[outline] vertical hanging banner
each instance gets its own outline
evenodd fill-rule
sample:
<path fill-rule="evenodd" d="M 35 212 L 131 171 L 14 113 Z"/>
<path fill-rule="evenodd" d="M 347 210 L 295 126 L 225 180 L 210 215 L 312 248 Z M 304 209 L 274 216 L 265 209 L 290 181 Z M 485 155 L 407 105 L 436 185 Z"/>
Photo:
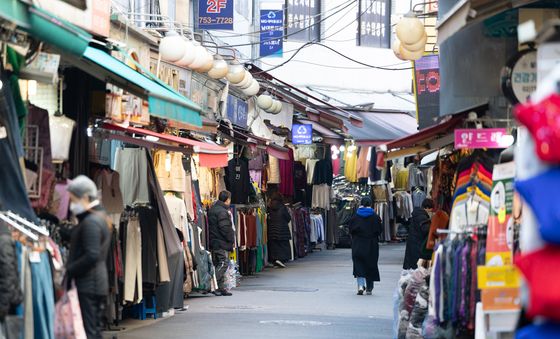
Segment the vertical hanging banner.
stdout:
<path fill-rule="evenodd" d="M 234 6 L 234 0 L 199 0 L 198 7 L 199 5 L 198 18 L 198 28 L 208 30 L 233 30 Z"/>
<path fill-rule="evenodd" d="M 276 57 L 282 57 L 283 53 L 283 40 L 284 30 L 283 9 L 260 9 L 260 56 L 263 57 L 271 56 Z"/>
<path fill-rule="evenodd" d="M 440 76 L 439 67 L 439 56 L 438 54 L 424 56 L 418 60 L 414 61 L 414 89 L 417 105 L 417 118 L 421 129 L 434 125 L 434 118 L 439 117 Z"/>

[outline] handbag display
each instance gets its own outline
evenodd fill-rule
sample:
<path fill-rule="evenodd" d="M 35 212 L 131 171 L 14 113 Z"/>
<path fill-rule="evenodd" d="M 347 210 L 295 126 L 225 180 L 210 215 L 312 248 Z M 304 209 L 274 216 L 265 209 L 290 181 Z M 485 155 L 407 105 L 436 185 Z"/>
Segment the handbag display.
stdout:
<path fill-rule="evenodd" d="M 73 281 L 70 289 L 66 290 L 55 306 L 55 319 L 54 334 L 57 339 L 87 339 L 87 338 L 83 324 L 77 289 Z"/>

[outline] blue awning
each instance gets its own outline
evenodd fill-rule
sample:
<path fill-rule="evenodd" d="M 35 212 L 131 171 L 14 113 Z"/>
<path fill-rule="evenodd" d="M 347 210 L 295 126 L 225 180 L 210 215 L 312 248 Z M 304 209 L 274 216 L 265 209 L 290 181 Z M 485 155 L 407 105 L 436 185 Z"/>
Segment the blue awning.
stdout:
<path fill-rule="evenodd" d="M 200 115 L 201 108 L 193 102 L 167 86 L 133 69 L 121 61 L 102 50 L 92 47 L 87 47 L 81 58 L 71 58 L 70 60 L 74 65 L 101 80 L 113 84 L 126 90 L 133 94 L 148 100 L 150 114 L 157 117 L 174 120 L 184 123 L 202 127 L 202 119 Z"/>

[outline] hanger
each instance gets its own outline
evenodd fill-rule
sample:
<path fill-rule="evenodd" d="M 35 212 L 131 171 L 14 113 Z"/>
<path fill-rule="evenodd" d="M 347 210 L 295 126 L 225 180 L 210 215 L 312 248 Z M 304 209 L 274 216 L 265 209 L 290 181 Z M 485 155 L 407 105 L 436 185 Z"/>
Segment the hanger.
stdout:
<path fill-rule="evenodd" d="M 49 236 L 49 232 L 45 228 L 38 226 L 34 224 L 14 213 L 10 211 L 4 212 L 7 216 L 17 221 L 27 227 L 42 235 L 47 236 Z"/>
<path fill-rule="evenodd" d="M 1 213 L 0 214 L 0 219 L 2 220 L 14 228 L 34 241 L 38 241 L 39 237 L 35 234 L 19 224 L 5 215 Z"/>

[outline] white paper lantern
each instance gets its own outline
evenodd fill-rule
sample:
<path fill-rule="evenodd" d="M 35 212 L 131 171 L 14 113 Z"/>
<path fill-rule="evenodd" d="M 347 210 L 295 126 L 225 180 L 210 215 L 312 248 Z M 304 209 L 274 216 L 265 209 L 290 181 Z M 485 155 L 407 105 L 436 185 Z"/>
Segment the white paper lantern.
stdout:
<path fill-rule="evenodd" d="M 416 51 L 410 51 L 404 48 L 402 44 L 401 43 L 400 51 L 400 55 L 406 60 L 410 60 L 412 61 L 420 59 L 423 55 L 424 54 L 424 50 Z"/>
<path fill-rule="evenodd" d="M 428 36 L 427 35 L 426 31 L 424 31 L 424 34 L 422 38 L 417 42 L 413 44 L 411 44 L 401 43 L 402 47 L 411 52 L 413 52 L 424 51 L 427 41 Z"/>
<path fill-rule="evenodd" d="M 250 73 L 246 71 L 244 71 L 244 75 L 242 81 L 236 84 L 234 84 L 235 87 L 246 88 L 251 83 L 252 79 L 252 77 Z"/>
<path fill-rule="evenodd" d="M 183 39 L 183 41 L 185 48 L 182 58 L 175 62 L 178 66 L 185 67 L 189 67 L 194 61 L 196 56 L 195 47 L 195 46 L 192 41 L 187 39 Z"/>
<path fill-rule="evenodd" d="M 399 41 L 396 37 L 393 43 L 392 49 L 396 57 L 401 60 L 405 60 L 400 53 L 401 44 L 400 39 Z"/>
<path fill-rule="evenodd" d="M 169 62 L 175 62 L 179 60 L 183 57 L 185 50 L 185 46 L 184 39 L 174 31 L 169 31 L 164 38 L 161 39 L 159 47 L 159 50 L 162 60 Z"/>
<path fill-rule="evenodd" d="M 278 114 L 282 111 L 283 107 L 282 102 L 277 100 L 275 104 L 271 113 L 274 114 Z"/>
<path fill-rule="evenodd" d="M 252 84 L 254 80 L 254 79 L 251 73 L 247 71 L 246 77 L 244 81 L 246 80 L 248 81 L 244 84 L 239 86 L 242 90 L 244 90 L 250 87 Z"/>
<path fill-rule="evenodd" d="M 244 67 L 240 64 L 236 62 L 235 62 L 230 65 L 229 70 L 227 75 L 227 79 L 230 83 L 234 85 L 239 83 L 244 79 L 245 75 L 245 71 Z"/>
<path fill-rule="evenodd" d="M 195 60 L 188 67 L 194 70 L 199 68 L 205 65 L 208 60 L 208 52 L 205 47 L 200 45 L 201 44 L 197 44 L 195 48 Z"/>
<path fill-rule="evenodd" d="M 257 99 L 257 103 L 258 107 L 266 111 L 270 109 L 274 103 L 274 102 L 273 98 L 269 95 L 265 94 L 261 94 Z"/>
<path fill-rule="evenodd" d="M 213 66 L 214 60 L 212 54 L 207 51 L 206 56 L 206 60 L 204 64 L 204 65 L 197 69 L 195 70 L 199 73 L 205 73 L 211 70 Z"/>
<path fill-rule="evenodd" d="M 253 79 L 251 85 L 247 88 L 243 90 L 244 91 L 242 92 L 248 96 L 252 96 L 257 95 L 260 89 L 260 85 L 259 85 L 258 81 L 257 81 Z"/>
<path fill-rule="evenodd" d="M 267 110 L 265 110 L 269 113 L 274 114 L 274 112 L 279 104 L 279 101 L 275 99 L 273 99 L 273 103 L 271 107 Z"/>
<path fill-rule="evenodd" d="M 396 32 L 397 36 L 402 43 L 409 44 L 414 44 L 421 40 L 425 32 L 424 26 L 421 20 L 419 20 L 413 12 L 409 12 L 397 23 L 396 28 Z"/>
<path fill-rule="evenodd" d="M 220 79 L 226 77 L 228 73 L 228 66 L 227 62 L 219 55 L 217 53 L 214 57 L 213 65 L 212 69 L 208 71 L 208 76 L 214 79 Z"/>

